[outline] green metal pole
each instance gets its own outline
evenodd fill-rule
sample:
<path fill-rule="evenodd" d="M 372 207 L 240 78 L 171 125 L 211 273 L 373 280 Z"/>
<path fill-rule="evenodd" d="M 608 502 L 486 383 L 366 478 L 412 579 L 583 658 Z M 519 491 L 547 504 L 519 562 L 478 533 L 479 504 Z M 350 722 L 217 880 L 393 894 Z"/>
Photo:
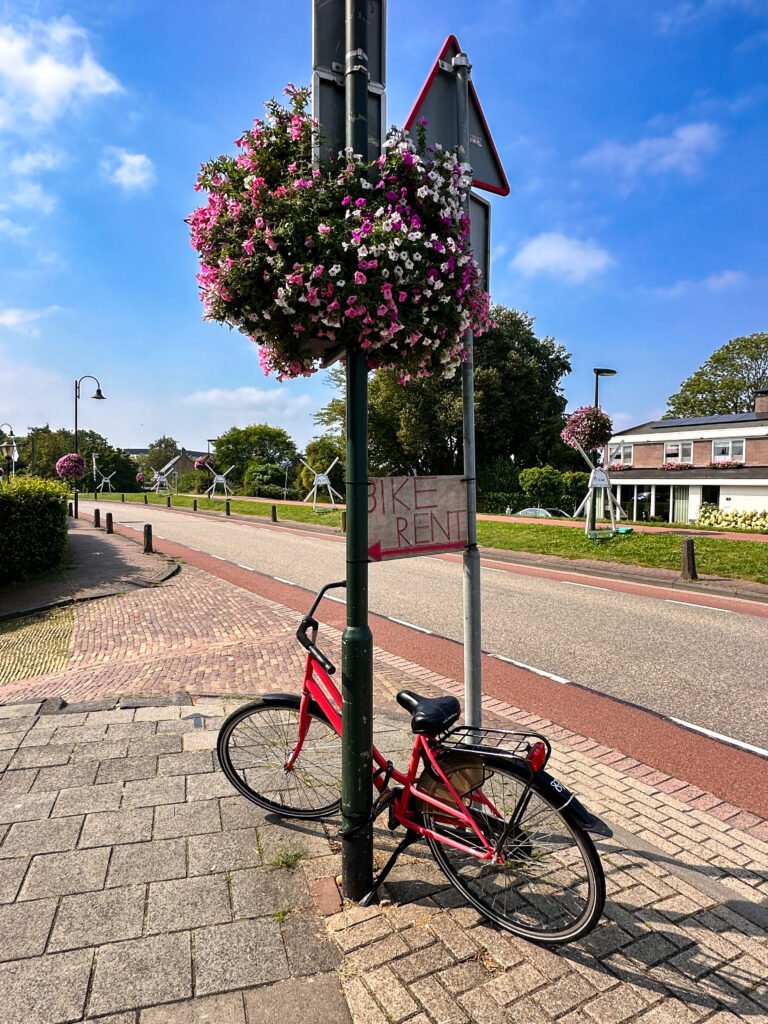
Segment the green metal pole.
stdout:
<path fill-rule="evenodd" d="M 344 896 L 354 900 L 361 900 L 372 888 L 373 874 L 371 751 L 373 739 L 373 639 L 368 623 L 368 591 L 367 464 L 368 430 L 367 357 L 363 349 L 350 346 L 347 351 L 347 533 L 346 550 L 347 572 L 347 623 L 342 640 L 342 816 L 342 875 Z M 345 0 L 345 38 L 346 146 L 367 159 L 368 141 L 367 119 L 368 87 L 367 26 L 367 0 Z"/>

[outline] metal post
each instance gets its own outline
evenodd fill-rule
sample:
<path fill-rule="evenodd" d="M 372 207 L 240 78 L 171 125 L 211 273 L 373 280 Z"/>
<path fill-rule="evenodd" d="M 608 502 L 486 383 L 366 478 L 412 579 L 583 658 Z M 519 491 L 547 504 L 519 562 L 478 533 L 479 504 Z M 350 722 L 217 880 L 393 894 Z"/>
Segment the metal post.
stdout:
<path fill-rule="evenodd" d="M 78 410 L 79 388 L 79 381 L 76 379 L 74 383 L 74 452 L 78 455 Z M 78 481 L 76 477 L 74 480 L 74 519 L 79 518 L 78 497 Z"/>
<path fill-rule="evenodd" d="M 171 497 L 169 494 L 166 499 L 166 505 L 169 509 L 171 506 Z"/>
<path fill-rule="evenodd" d="M 93 522 L 94 528 L 100 528 L 101 523 L 100 522 L 100 509 L 94 509 Z"/>
<path fill-rule="evenodd" d="M 193 507 L 193 512 L 197 512 L 198 508 L 198 501 L 196 497 L 194 500 L 193 498 L 193 502 L 192 509 Z"/>
<path fill-rule="evenodd" d="M 229 499 L 225 499 L 225 515 L 229 517 L 231 513 L 230 508 L 230 503 Z"/>
<path fill-rule="evenodd" d="M 347 621 L 342 640 L 342 862 L 343 895 L 358 901 L 372 889 L 373 873 L 371 754 L 373 735 L 372 635 L 368 623 L 368 589 L 367 466 L 368 424 L 367 357 L 363 349 L 351 346 L 347 349 L 347 505 L 348 527 L 346 547 L 347 575 Z M 367 156 L 368 57 L 367 52 L 367 0 L 345 0 L 345 53 L 346 146 L 356 153 Z"/>
<path fill-rule="evenodd" d="M 271 511 L 270 515 L 272 524 L 277 522 L 277 506 L 273 504 L 271 507 Z"/>
<path fill-rule="evenodd" d="M 597 527 L 597 521 L 596 508 L 597 496 L 596 489 L 593 488 L 590 501 L 588 503 L 586 529 L 587 533 L 595 531 Z M 594 408 L 599 408 L 599 375 L 595 372 Z M 597 465 L 597 451 L 592 451 L 594 465 Z"/>
<path fill-rule="evenodd" d="M 144 553 L 153 553 L 152 526 L 151 524 L 144 524 Z"/>
<path fill-rule="evenodd" d="M 473 332 L 468 330 L 465 337 L 468 357 L 462 366 L 463 440 L 463 463 L 467 489 L 468 541 L 463 560 L 464 669 L 465 693 L 465 720 L 468 725 L 480 727 L 482 723 L 481 604 L 481 566 L 477 543 L 476 462 L 473 353 Z M 463 160 L 468 163 L 470 150 L 469 137 L 469 83 L 471 76 L 471 65 L 465 53 L 459 53 L 453 60 L 457 86 L 458 138 L 463 149 Z M 470 217 L 470 200 L 468 192 L 465 202 L 465 214 Z"/>
<path fill-rule="evenodd" d="M 105 526 L 106 534 L 113 534 L 113 516 L 111 512 L 107 512 L 105 518 Z"/>

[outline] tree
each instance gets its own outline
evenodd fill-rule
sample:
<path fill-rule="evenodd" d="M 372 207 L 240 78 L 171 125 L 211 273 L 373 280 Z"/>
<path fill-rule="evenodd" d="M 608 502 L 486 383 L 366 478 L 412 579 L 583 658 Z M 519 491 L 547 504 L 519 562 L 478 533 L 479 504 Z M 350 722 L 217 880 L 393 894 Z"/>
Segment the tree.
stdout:
<path fill-rule="evenodd" d="M 85 461 L 86 474 L 80 486 L 84 490 L 97 486 L 99 478 L 93 479 L 93 457 L 95 453 L 97 467 L 105 476 L 116 473 L 111 482 L 116 491 L 133 490 L 135 486 L 136 465 L 124 451 L 115 448 L 101 435 L 93 431 L 78 430 L 78 448 Z M 49 425 L 28 428 L 26 437 L 18 439 L 19 458 L 17 469 L 39 477 L 57 479 L 55 468 L 58 458 L 74 450 L 74 439 L 72 431 L 64 428 L 53 431 Z"/>
<path fill-rule="evenodd" d="M 474 353 L 475 375 L 476 435 L 478 476 L 489 466 L 506 466 L 514 455 L 516 468 L 549 464 L 565 468 L 577 468 L 578 462 L 558 437 L 564 421 L 565 400 L 560 382 L 570 370 L 570 355 L 551 338 L 537 339 L 533 329 L 533 320 L 528 314 L 498 306 L 491 311 L 495 327 L 476 340 Z M 398 385 L 396 371 L 376 371 L 369 383 L 369 459 L 372 473 L 391 475 L 410 473 L 462 473 L 462 406 L 460 373 L 450 380 L 433 377 L 413 380 L 406 386 Z M 340 437 L 344 435 L 345 399 L 336 397 L 315 418 Z M 331 371 L 331 380 L 343 393 L 344 371 Z"/>
<path fill-rule="evenodd" d="M 325 473 L 336 458 L 339 460 L 330 472 L 329 477 L 332 485 L 337 492 L 344 495 L 345 491 L 345 447 L 338 438 L 331 435 L 325 435 L 311 440 L 307 445 L 304 460 L 319 473 Z M 300 471 L 298 475 L 298 486 L 302 498 L 310 491 L 314 482 L 314 477 L 310 470 L 300 464 Z M 317 495 L 320 501 L 327 500 L 327 490 L 323 487 Z"/>
<path fill-rule="evenodd" d="M 171 437 L 163 435 L 150 444 L 146 455 L 139 459 L 139 464 L 147 482 L 151 479 L 153 472 L 160 470 L 170 462 L 179 452 L 179 447 L 177 441 Z"/>
<path fill-rule="evenodd" d="M 235 467 L 232 474 L 232 480 L 243 481 L 247 472 L 252 476 L 260 473 L 260 467 L 279 466 L 286 460 L 296 463 L 298 456 L 297 448 L 292 438 L 284 429 L 263 424 L 257 424 L 243 428 L 233 427 L 215 440 L 216 464 L 220 472 L 224 472 L 231 466 Z M 282 482 L 284 470 L 280 469 L 280 479 Z"/>
<path fill-rule="evenodd" d="M 519 476 L 519 483 L 527 501 L 538 507 L 554 507 L 560 502 L 562 491 L 562 478 L 560 473 L 550 465 L 542 467 L 533 467 L 522 470 Z"/>
<path fill-rule="evenodd" d="M 768 333 L 755 333 L 748 336 L 734 338 L 716 350 L 704 364 L 682 383 L 680 391 L 669 397 L 664 418 L 708 416 L 750 412 L 754 410 L 755 395 L 758 390 L 768 387 Z"/>

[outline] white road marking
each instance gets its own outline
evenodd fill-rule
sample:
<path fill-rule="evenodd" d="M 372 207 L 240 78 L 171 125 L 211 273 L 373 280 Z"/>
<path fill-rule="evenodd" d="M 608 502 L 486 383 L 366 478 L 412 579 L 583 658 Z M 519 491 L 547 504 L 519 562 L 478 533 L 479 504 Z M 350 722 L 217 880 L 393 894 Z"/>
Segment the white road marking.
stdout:
<path fill-rule="evenodd" d="M 295 587 L 299 585 L 294 582 L 280 577 L 274 576 L 273 579 L 284 584 Z"/>
<path fill-rule="evenodd" d="M 254 568 L 248 565 L 241 563 L 237 563 L 237 566 L 246 570 L 251 571 L 256 571 Z"/>
<path fill-rule="evenodd" d="M 432 631 L 403 620 L 390 616 L 385 616 L 388 620 L 423 633 L 429 635 L 434 635 Z"/>
<path fill-rule="evenodd" d="M 342 605 L 346 605 L 346 600 L 341 598 L 329 595 L 326 595 L 325 598 L 327 600 L 342 604 Z"/>
<path fill-rule="evenodd" d="M 735 746 L 768 758 L 768 750 L 746 743 L 697 725 L 669 716 L 669 720 L 679 725 L 707 736 Z"/>
<path fill-rule="evenodd" d="M 576 582 L 566 581 L 560 581 L 565 585 L 584 588 L 592 590 L 598 590 L 608 592 L 612 592 L 610 588 L 595 585 Z"/>
<path fill-rule="evenodd" d="M 572 682 L 565 678 L 538 668 L 520 662 L 505 656 L 493 653 L 488 651 L 483 651 L 486 655 L 526 670 L 543 677 L 548 678 L 560 684 L 569 684 Z"/>
<path fill-rule="evenodd" d="M 665 603 L 672 603 L 688 607 L 691 607 L 699 609 L 703 608 L 711 611 L 728 614 L 736 614 L 736 612 L 732 610 L 719 608 L 709 605 L 672 599 L 665 599 Z"/>

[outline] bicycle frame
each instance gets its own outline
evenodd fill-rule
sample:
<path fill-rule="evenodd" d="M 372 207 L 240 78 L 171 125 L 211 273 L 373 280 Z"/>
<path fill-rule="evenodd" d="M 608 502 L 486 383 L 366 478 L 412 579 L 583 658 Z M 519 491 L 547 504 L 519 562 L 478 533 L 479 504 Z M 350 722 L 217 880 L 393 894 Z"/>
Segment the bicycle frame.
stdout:
<path fill-rule="evenodd" d="M 485 861 L 502 863 L 503 859 L 499 852 L 500 843 L 495 847 L 489 843 L 464 805 L 461 798 L 440 767 L 432 740 L 424 735 L 416 734 L 406 773 L 394 768 L 374 745 L 371 752 L 374 764 L 373 782 L 379 792 L 383 791 L 390 779 L 402 786 L 402 791 L 392 802 L 392 813 L 400 825 L 424 837 L 428 837 Z M 285 770 L 290 771 L 299 755 L 311 723 L 309 709 L 311 700 L 319 707 L 336 733 L 342 735 L 341 694 L 329 675 L 312 655 L 308 654 L 306 659 L 299 713 L 298 741 L 285 766 Z M 424 826 L 408 811 L 412 796 L 430 805 L 444 817 L 450 819 L 458 825 L 470 828 L 478 838 L 482 848 L 473 847 Z M 454 804 L 450 805 L 419 789 L 416 783 L 416 776 L 422 761 L 429 765 L 453 798 Z M 494 805 L 480 790 L 473 792 L 473 800 L 487 806 L 491 813 L 501 817 Z"/>

